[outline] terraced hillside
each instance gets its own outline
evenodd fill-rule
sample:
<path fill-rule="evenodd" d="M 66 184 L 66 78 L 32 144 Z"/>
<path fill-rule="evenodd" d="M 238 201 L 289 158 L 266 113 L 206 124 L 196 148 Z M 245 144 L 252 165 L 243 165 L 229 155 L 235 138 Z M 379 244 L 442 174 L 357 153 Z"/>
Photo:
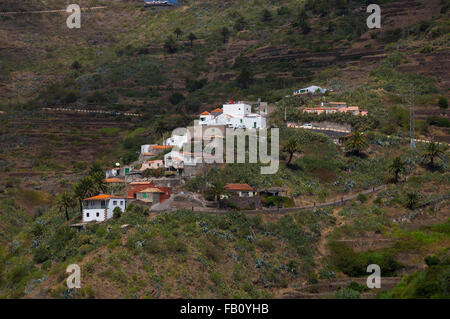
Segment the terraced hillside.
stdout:
<path fill-rule="evenodd" d="M 427 149 L 431 143 L 418 143 L 417 149 L 409 149 L 410 105 L 414 103 L 416 138 L 450 142 L 448 113 L 449 81 L 449 2 L 445 0 L 379 1 L 382 9 L 382 29 L 367 30 L 365 0 L 330 1 L 320 0 L 228 0 L 185 0 L 179 7 L 156 10 L 143 8 L 141 1 L 78 1 L 83 8 L 101 6 L 106 8 L 83 11 L 81 30 L 66 28 L 67 12 L 37 12 L 62 9 L 72 1 L 54 0 L 6 1 L 0 7 L 0 297 L 89 298 L 195 298 L 262 298 L 266 297 L 305 298 L 441 297 L 450 294 L 444 284 L 448 278 L 448 198 L 449 192 L 448 149 Z M 202 111 L 215 109 L 228 99 L 254 101 L 260 98 L 274 108 L 268 120 L 272 127 L 281 127 L 281 164 L 277 174 L 261 176 L 258 165 L 243 164 L 221 165 L 185 181 L 182 187 L 211 201 L 217 199 L 214 190 L 204 188 L 217 183 L 248 183 L 257 188 L 275 186 L 288 188 L 285 206 L 321 203 L 388 183 L 387 189 L 369 196 L 361 194 L 344 206 L 284 214 L 246 215 L 236 210 L 222 216 L 184 211 L 156 214 L 140 206 L 131 206 L 122 216 L 102 224 L 89 225 L 86 231 L 78 233 L 68 225 L 81 221 L 79 202 L 62 203 L 61 193 L 72 194 L 80 179 L 118 163 L 127 164 L 137 160 L 140 144 L 159 143 L 175 128 L 189 125 Z M 362 150 L 337 146 L 325 135 L 283 127 L 285 117 L 291 122 L 333 121 L 361 132 Z M 316 116 L 305 114 L 302 107 L 317 105 L 323 101 L 343 101 L 369 111 L 367 118 L 345 114 Z M 367 263 L 381 263 L 387 270 L 386 292 L 371 293 L 361 285 Z M 85 286 L 77 292 L 65 288 L 65 266 L 74 262 L 82 265 Z M 292 97 L 293 90 L 315 84 L 334 90 L 322 96 Z M 65 112 L 60 108 L 81 109 L 87 112 Z M 288 144 L 292 137 L 297 146 L 293 153 Z M 129 112 L 142 116 L 119 115 Z M 414 101 L 409 100 L 414 87 Z"/>

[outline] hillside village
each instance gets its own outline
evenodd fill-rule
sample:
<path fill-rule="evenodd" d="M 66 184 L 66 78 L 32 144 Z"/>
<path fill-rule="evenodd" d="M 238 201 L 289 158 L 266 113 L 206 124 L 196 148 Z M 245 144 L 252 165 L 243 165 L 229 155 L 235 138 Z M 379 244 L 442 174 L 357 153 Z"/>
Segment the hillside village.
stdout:
<path fill-rule="evenodd" d="M 217 162 L 209 163 L 205 162 L 205 154 L 198 154 L 182 150 L 199 142 L 203 150 L 203 145 L 218 138 L 220 143 L 225 144 L 225 132 L 226 128 L 256 131 L 267 128 L 267 121 L 270 114 L 270 108 L 268 103 L 259 101 L 255 102 L 235 101 L 230 100 L 225 103 L 222 108 L 217 108 L 210 112 L 206 111 L 202 112 L 196 121 L 201 129 L 201 136 L 196 136 L 194 126 L 186 127 L 184 134 L 175 133 L 170 137 L 163 140 L 162 145 L 152 144 L 142 145 L 138 161 L 122 167 L 118 162 L 114 168 L 107 169 L 105 182 L 112 194 L 100 194 L 84 199 L 82 218 L 82 222 L 73 226 L 81 227 L 90 222 L 102 222 L 113 218 L 115 210 L 119 216 L 131 203 L 147 205 L 153 211 L 169 211 L 180 207 L 170 207 L 174 197 L 181 194 L 186 194 L 184 187 L 186 180 L 204 172 L 209 167 L 216 166 Z M 247 184 L 227 184 L 223 186 L 226 194 L 221 194 L 217 200 L 230 199 L 240 202 L 237 207 L 253 207 L 263 209 L 264 198 L 285 196 L 289 193 L 287 188 L 271 187 L 264 189 L 256 189 Z M 359 111 L 358 106 L 349 106 L 344 102 L 322 102 L 320 107 L 308 108 L 302 108 L 303 112 L 318 115 L 322 113 L 329 114 L 339 112 L 359 116 L 367 116 L 367 111 Z M 206 208 L 210 210 L 216 206 L 203 199 L 199 201 L 197 196 L 196 201 L 187 201 L 184 207 L 202 211 Z M 317 96 L 328 90 L 313 86 L 295 91 L 294 96 L 309 94 Z M 314 127 L 310 124 L 298 125 L 286 122 L 284 126 L 304 129 L 319 130 L 324 128 Z M 334 127 L 323 130 L 326 135 L 329 131 L 335 134 L 340 131 Z M 338 139 L 334 141 L 342 146 L 345 140 Z M 341 136 L 347 136 L 350 131 L 344 130 Z"/>
<path fill-rule="evenodd" d="M 332 1 L 316 0 L 243 1 L 195 0 L 174 1 L 134 0 L 82 0 L 82 28 L 67 29 L 66 0 L 15 1 L 7 0 L 0 4 L 0 298 L 102 299 L 107 298 L 180 299 L 211 298 L 264 299 L 268 298 L 343 299 L 448 298 L 450 257 L 449 82 L 450 51 L 448 42 L 450 5 L 449 0 L 381 0 L 382 28 L 369 29 L 366 23 L 369 14 L 365 0 Z M 382 270 L 382 289 L 371 289 L 366 286 L 367 265 L 378 264 Z M 67 265 L 78 264 L 82 273 L 81 289 L 67 287 Z M 259 153 L 254 160 L 249 146 L 256 138 Z M 267 144 L 267 154 L 261 153 L 261 144 Z M 276 167 L 267 175 L 262 169 Z M 238 148 L 243 139 L 247 147 Z"/>

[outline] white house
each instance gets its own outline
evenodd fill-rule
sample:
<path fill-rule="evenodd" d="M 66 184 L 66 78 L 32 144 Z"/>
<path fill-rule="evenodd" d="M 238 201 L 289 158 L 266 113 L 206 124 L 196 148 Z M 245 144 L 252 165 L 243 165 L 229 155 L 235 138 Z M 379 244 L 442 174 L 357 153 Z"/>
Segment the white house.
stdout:
<path fill-rule="evenodd" d="M 102 195 L 98 195 L 83 200 L 83 214 L 82 218 L 84 223 L 95 221 L 98 222 L 102 222 L 109 219 L 113 218 L 113 211 L 115 207 L 119 207 L 124 213 L 127 203 L 127 197 L 123 196 Z"/>
<path fill-rule="evenodd" d="M 163 141 L 163 145 L 166 146 L 175 146 L 181 148 L 182 148 L 183 145 L 188 142 L 188 135 L 187 133 L 183 135 L 175 135 Z"/>
<path fill-rule="evenodd" d="M 156 144 L 148 144 L 144 145 L 141 145 L 141 154 L 147 153 L 151 153 L 151 152 L 153 148 Z"/>
<path fill-rule="evenodd" d="M 121 171 L 120 167 L 113 167 L 115 168 L 107 169 L 106 172 L 106 178 L 112 178 L 117 177 L 121 175 L 120 172 L 121 174 L 120 170 Z"/>
<path fill-rule="evenodd" d="M 164 164 L 166 168 L 171 168 L 180 169 L 184 168 L 185 165 L 190 166 L 196 166 L 197 163 L 200 162 L 202 154 L 196 155 L 193 153 L 184 152 L 176 151 L 172 151 L 164 155 Z"/>
<path fill-rule="evenodd" d="M 241 102 L 228 101 L 228 103 L 223 105 L 223 109 L 217 109 L 211 112 L 204 112 L 200 114 L 200 119 L 199 124 L 209 126 L 220 125 L 224 125 L 231 128 L 256 129 L 262 129 L 266 128 L 266 117 L 260 114 L 252 113 L 252 106 Z"/>
<path fill-rule="evenodd" d="M 228 184 L 224 187 L 231 195 L 235 195 L 239 197 L 252 197 L 257 195 L 257 193 L 252 187 L 247 184 Z M 229 197 L 225 195 L 224 195 L 224 197 Z"/>
<path fill-rule="evenodd" d="M 322 94 L 328 91 L 328 89 L 323 88 L 316 86 L 312 85 L 314 86 L 311 86 L 294 91 L 293 94 L 294 96 L 298 95 L 309 94 L 313 94 L 318 93 Z"/>
<path fill-rule="evenodd" d="M 163 160 L 150 160 L 143 163 L 140 169 L 140 171 L 144 171 L 148 169 L 154 169 L 163 168 L 164 166 Z"/>
<path fill-rule="evenodd" d="M 106 178 L 124 177 L 131 172 L 134 168 L 134 166 L 132 165 L 125 165 L 127 166 L 120 167 L 116 167 L 109 169 L 106 170 Z"/>

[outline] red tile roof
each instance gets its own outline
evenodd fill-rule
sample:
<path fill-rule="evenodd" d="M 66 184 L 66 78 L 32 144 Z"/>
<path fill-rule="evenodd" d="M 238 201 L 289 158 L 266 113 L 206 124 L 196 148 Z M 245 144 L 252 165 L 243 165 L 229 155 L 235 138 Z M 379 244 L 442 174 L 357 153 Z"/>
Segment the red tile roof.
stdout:
<path fill-rule="evenodd" d="M 145 189 L 141 191 L 138 192 L 140 193 L 164 193 L 163 191 L 158 188 L 149 188 Z"/>
<path fill-rule="evenodd" d="M 247 184 L 228 184 L 224 187 L 227 189 L 233 191 L 253 191 L 253 188 Z"/>
<path fill-rule="evenodd" d="M 153 185 L 154 187 L 154 183 L 150 181 L 146 182 L 133 182 L 129 184 L 131 185 Z"/>
<path fill-rule="evenodd" d="M 107 178 L 109 179 L 105 179 L 105 183 L 124 183 L 124 180 L 117 178 Z"/>
<path fill-rule="evenodd" d="M 169 149 L 173 147 L 174 146 L 166 145 L 154 145 L 153 147 L 152 145 L 152 149 L 160 150 L 163 149 Z"/>
<path fill-rule="evenodd" d="M 84 200 L 88 201 L 89 200 L 98 200 L 115 199 L 124 199 L 129 197 L 123 196 L 116 196 L 101 194 L 96 196 L 84 199 Z"/>
<path fill-rule="evenodd" d="M 214 110 L 213 109 L 212 113 L 221 112 L 223 112 L 223 110 L 219 108 L 218 108 Z"/>
<path fill-rule="evenodd" d="M 210 115 L 210 113 L 206 111 L 200 114 L 201 115 Z"/>

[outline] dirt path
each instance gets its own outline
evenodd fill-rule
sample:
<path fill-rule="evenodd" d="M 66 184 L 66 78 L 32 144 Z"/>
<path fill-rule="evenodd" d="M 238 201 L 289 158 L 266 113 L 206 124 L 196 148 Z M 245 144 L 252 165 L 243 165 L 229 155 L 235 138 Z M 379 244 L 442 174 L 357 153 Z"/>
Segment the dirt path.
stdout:
<path fill-rule="evenodd" d="M 336 218 L 336 222 L 335 225 L 328 227 L 321 232 L 321 236 L 320 239 L 317 244 L 317 250 L 319 254 L 315 256 L 315 263 L 319 263 L 318 259 L 324 257 L 326 254 L 327 250 L 326 246 L 328 242 L 328 238 L 330 234 L 336 227 L 340 227 L 346 224 L 343 216 L 339 215 L 339 213 L 340 209 L 334 209 L 332 215 L 332 216 Z"/>
<path fill-rule="evenodd" d="M 270 214 L 283 214 L 300 210 L 319 208 L 331 206 L 338 206 L 343 205 L 347 202 L 357 198 L 361 194 L 365 195 L 374 194 L 380 191 L 385 189 L 388 185 L 380 185 L 371 189 L 362 191 L 346 197 L 341 196 L 331 201 L 324 203 L 314 203 L 313 205 L 290 207 L 292 208 L 273 208 L 269 209 L 249 210 L 241 210 L 240 212 L 247 214 L 259 214 L 263 213 Z M 219 210 L 211 208 L 207 211 L 212 214 L 227 214 L 231 211 L 225 210 Z M 205 209 L 199 210 L 195 208 L 194 209 L 195 212 L 205 212 Z M 178 209 L 170 209 L 169 211 L 175 211 Z"/>

